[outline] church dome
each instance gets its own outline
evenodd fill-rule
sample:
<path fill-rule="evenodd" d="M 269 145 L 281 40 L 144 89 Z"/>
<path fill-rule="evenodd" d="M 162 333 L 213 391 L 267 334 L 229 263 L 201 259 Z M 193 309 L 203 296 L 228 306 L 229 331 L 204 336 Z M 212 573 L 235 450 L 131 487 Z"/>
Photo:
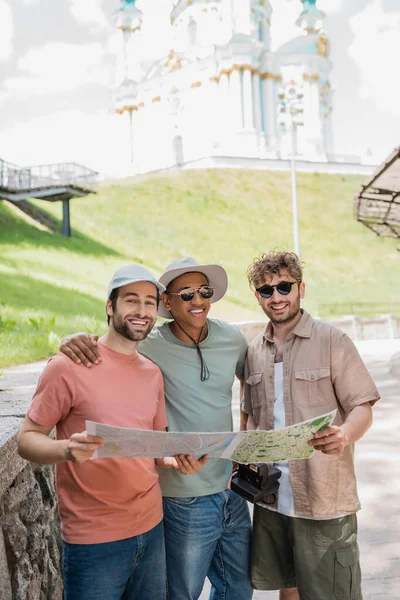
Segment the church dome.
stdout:
<path fill-rule="evenodd" d="M 318 46 L 319 34 L 310 34 L 308 35 L 301 35 L 288 41 L 278 48 L 277 52 L 279 55 L 300 54 L 305 55 L 303 54 L 313 55 L 318 53 Z"/>
<path fill-rule="evenodd" d="M 282 56 L 293 55 L 319 55 L 327 57 L 329 53 L 329 43 L 323 31 L 323 21 L 325 17 L 325 13 L 317 8 L 316 4 L 316 0 L 302 0 L 304 7 L 296 22 L 297 25 L 303 29 L 303 34 L 296 37 L 288 41 L 278 48 L 277 54 Z"/>

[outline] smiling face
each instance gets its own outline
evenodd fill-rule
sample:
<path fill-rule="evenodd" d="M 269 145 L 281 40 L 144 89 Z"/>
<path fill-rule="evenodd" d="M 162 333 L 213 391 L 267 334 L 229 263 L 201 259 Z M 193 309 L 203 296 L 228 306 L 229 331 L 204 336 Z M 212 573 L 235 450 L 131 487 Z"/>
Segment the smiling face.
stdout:
<path fill-rule="evenodd" d="M 211 304 L 211 299 L 203 299 L 197 291 L 192 300 L 188 302 L 183 302 L 177 293 L 188 288 L 198 288 L 204 285 L 208 285 L 208 279 L 201 273 L 194 272 L 192 273 L 186 273 L 178 277 L 171 282 L 167 289 L 167 293 L 163 294 L 163 301 L 165 306 L 171 313 L 174 319 L 191 335 L 196 339 L 206 322 L 206 318 L 209 312 Z"/>
<path fill-rule="evenodd" d="M 263 298 L 256 290 L 255 295 L 262 309 L 274 325 L 278 325 L 289 324 L 297 319 L 300 313 L 300 301 L 304 296 L 305 286 L 303 282 L 292 286 L 290 293 L 286 295 L 280 294 L 275 287 L 271 298 Z M 278 274 L 265 275 L 263 281 L 256 284 L 259 289 L 263 284 L 276 285 L 282 281 L 294 281 L 294 278 L 286 271 L 282 271 Z"/>
<path fill-rule="evenodd" d="M 144 281 L 130 284 L 122 287 L 118 289 L 118 296 L 113 310 L 111 299 L 107 301 L 107 313 L 110 317 L 110 325 L 116 333 L 129 340 L 138 342 L 146 338 L 153 327 L 157 317 L 157 290 L 154 284 Z"/>

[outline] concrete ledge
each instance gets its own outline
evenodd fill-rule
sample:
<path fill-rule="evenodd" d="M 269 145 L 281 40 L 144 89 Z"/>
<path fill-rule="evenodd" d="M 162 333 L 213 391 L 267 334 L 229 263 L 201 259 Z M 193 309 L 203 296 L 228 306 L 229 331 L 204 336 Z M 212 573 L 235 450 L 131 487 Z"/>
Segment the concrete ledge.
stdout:
<path fill-rule="evenodd" d="M 400 351 L 392 356 L 390 367 L 390 374 L 395 378 L 400 380 Z"/>
<path fill-rule="evenodd" d="M 355 315 L 344 317 L 340 319 L 323 319 L 341 330 L 349 336 L 353 341 L 370 340 L 381 340 L 396 339 L 400 338 L 400 323 L 396 317 L 392 315 L 384 315 L 374 318 L 361 318 Z M 256 321 L 244 321 L 235 323 L 243 331 L 249 342 L 266 328 L 267 320 L 258 322 Z"/>

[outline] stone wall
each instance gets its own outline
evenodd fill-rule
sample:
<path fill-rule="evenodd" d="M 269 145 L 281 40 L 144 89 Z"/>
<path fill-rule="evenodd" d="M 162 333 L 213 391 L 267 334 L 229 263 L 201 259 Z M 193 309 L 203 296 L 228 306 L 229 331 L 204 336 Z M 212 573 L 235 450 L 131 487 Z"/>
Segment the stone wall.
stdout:
<path fill-rule="evenodd" d="M 62 583 L 60 565 L 60 533 L 55 491 L 54 468 L 50 466 L 41 466 L 28 463 L 18 456 L 16 438 L 23 420 L 22 417 L 0 416 L 0 600 L 62 600 Z"/>

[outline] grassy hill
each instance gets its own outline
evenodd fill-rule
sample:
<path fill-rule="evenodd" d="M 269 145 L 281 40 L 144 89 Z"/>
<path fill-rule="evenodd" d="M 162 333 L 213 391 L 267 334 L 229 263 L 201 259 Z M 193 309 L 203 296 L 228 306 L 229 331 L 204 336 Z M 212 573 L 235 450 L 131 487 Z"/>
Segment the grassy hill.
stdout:
<path fill-rule="evenodd" d="M 105 331 L 104 303 L 106 286 L 114 270 L 125 263 L 136 261 L 143 262 L 158 274 L 177 256 L 191 255 L 204 262 L 218 262 L 228 270 L 230 285 L 226 299 L 213 307 L 212 315 L 233 320 L 259 319 L 261 315 L 245 279 L 246 268 L 255 255 L 273 248 L 292 248 L 290 173 L 225 170 L 188 172 L 152 178 L 142 182 L 102 185 L 98 194 L 72 202 L 73 237 L 69 239 L 38 225 L 7 202 L 0 202 L 0 367 L 49 356 L 57 347 L 59 338 L 68 332 L 82 330 Z M 353 195 L 362 181 L 361 177 L 314 174 L 298 174 L 301 255 L 305 263 L 306 297 L 305 308 L 322 316 L 343 312 L 343 303 L 398 303 L 400 288 L 397 276 L 399 265 L 398 241 L 380 238 L 355 221 L 353 214 Z M 59 228 L 61 217 L 61 205 L 34 201 L 34 206 L 51 215 Z"/>

